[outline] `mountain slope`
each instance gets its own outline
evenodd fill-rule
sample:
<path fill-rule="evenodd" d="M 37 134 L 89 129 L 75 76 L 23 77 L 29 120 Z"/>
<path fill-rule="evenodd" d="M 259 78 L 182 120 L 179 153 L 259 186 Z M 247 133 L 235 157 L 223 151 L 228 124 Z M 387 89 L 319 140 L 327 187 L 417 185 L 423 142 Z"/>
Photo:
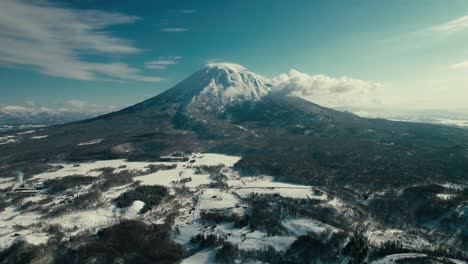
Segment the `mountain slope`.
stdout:
<path fill-rule="evenodd" d="M 157 159 L 161 155 L 177 151 L 197 152 L 212 151 L 240 155 L 244 157 L 236 167 L 246 173 L 267 173 L 278 177 L 283 180 L 325 185 L 345 185 L 350 184 L 366 188 L 372 185 L 377 188 L 397 184 L 404 185 L 431 180 L 444 181 L 466 181 L 468 176 L 468 134 L 466 130 L 442 126 L 388 121 L 380 119 L 366 119 L 347 112 L 342 112 L 323 107 L 293 96 L 271 91 L 267 79 L 250 72 L 241 66 L 229 64 L 209 64 L 172 88 L 152 98 L 123 110 L 80 122 L 49 127 L 36 131 L 32 134 L 15 135 L 16 143 L 0 145 L 0 166 L 6 173 L 23 168 L 27 164 L 53 160 L 85 160 L 119 158 L 142 159 Z M 38 136 L 47 136 L 40 139 L 32 139 Z"/>

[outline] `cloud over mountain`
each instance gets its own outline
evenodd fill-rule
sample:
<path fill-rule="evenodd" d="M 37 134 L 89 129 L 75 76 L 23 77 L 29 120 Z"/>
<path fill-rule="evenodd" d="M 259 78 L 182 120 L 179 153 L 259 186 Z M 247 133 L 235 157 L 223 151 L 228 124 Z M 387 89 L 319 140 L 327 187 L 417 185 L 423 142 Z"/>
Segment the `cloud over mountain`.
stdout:
<path fill-rule="evenodd" d="M 377 99 L 374 97 L 376 92 L 384 86 L 379 83 L 345 77 L 335 78 L 320 74 L 318 75 L 311 75 L 292 69 L 287 73 L 281 74 L 271 80 L 274 90 L 296 95 L 315 102 L 331 107 L 343 105 L 353 105 L 366 101 L 375 103 Z"/>

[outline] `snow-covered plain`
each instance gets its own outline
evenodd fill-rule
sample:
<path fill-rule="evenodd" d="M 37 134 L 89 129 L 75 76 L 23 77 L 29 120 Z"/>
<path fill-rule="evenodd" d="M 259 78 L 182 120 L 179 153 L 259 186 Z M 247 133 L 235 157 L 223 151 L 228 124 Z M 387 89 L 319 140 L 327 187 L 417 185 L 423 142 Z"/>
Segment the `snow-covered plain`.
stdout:
<path fill-rule="evenodd" d="M 180 209 L 180 213 L 176 220 L 176 226 L 180 231 L 175 240 L 187 245 L 191 237 L 201 233 L 212 232 L 232 242 L 242 244 L 242 248 L 263 248 L 270 245 L 283 251 L 295 240 L 297 235 L 313 232 L 317 233 L 331 228 L 316 221 L 304 219 L 296 220 L 292 219 L 285 222 L 285 226 L 292 231 L 290 236 L 270 236 L 260 231 L 252 231 L 247 228 L 240 229 L 234 228 L 231 224 L 221 225 L 215 230 L 207 230 L 198 219 L 201 211 L 210 210 L 230 210 L 239 214 L 243 214 L 245 209 L 241 199 L 253 193 L 264 193 L 269 194 L 276 193 L 285 197 L 300 198 L 314 197 L 320 199 L 327 199 L 326 195 L 314 196 L 312 186 L 305 186 L 275 182 L 272 177 L 265 176 L 259 177 L 240 177 L 233 167 L 242 157 L 208 153 L 197 153 L 190 155 L 189 161 L 153 162 L 130 162 L 122 159 L 77 163 L 52 164 L 56 169 L 35 175 L 29 180 L 33 182 L 42 181 L 76 175 L 99 177 L 103 168 L 113 168 L 115 173 L 126 170 L 140 172 L 142 176 L 133 177 L 134 181 L 140 181 L 142 185 L 162 185 L 170 188 L 172 194 L 177 195 L 174 190 L 183 186 L 194 192 L 192 196 L 180 197 L 176 199 L 179 203 L 187 205 Z M 65 230 L 69 230 L 68 235 L 75 235 L 85 230 L 94 230 L 110 225 L 123 218 L 132 219 L 144 218 L 139 212 L 145 203 L 136 200 L 131 207 L 122 209 L 115 207 L 110 201 L 131 188 L 131 184 L 112 188 L 101 195 L 101 206 L 85 210 L 73 211 L 57 217 L 46 218 L 38 212 L 20 211 L 19 205 L 6 208 L 1 215 L 0 247 L 5 248 L 16 240 L 21 239 L 37 244 L 46 242 L 49 236 L 39 228 L 30 228 L 19 231 L 15 229 L 15 225 L 29 226 L 58 224 Z M 206 173 L 201 173 L 196 169 L 201 166 L 218 166 L 221 165 L 223 174 L 227 176 L 227 188 L 210 187 L 210 184 L 216 182 Z M 39 202 L 46 198 L 46 194 L 39 193 L 23 199 L 22 204 L 29 202 Z M 150 165 L 158 165 L 175 166 L 172 168 L 149 173 Z M 5 178 L 0 183 L 0 187 L 7 187 L 15 183 L 16 178 Z M 88 185 L 74 190 L 76 196 L 90 190 Z M 62 203 L 68 197 L 56 197 L 49 205 Z M 195 258 L 211 258 L 211 253 L 197 255 Z M 188 209 L 193 208 L 193 213 Z M 194 194 L 197 199 L 193 199 Z"/>
<path fill-rule="evenodd" d="M 100 173 L 99 169 L 108 168 L 115 168 L 117 172 L 124 170 L 139 170 L 143 172 L 148 171 L 148 166 L 153 165 L 159 165 L 163 164 L 168 165 L 175 163 L 157 162 L 129 162 L 123 159 L 117 159 L 115 160 L 106 160 L 90 162 L 82 163 L 55 163 L 50 165 L 60 168 L 59 169 L 48 172 L 43 173 L 33 176 L 34 179 L 42 179 L 42 180 L 58 178 L 73 175 L 82 175 L 87 176 L 98 177 Z"/>
<path fill-rule="evenodd" d="M 342 231 L 338 228 L 315 219 L 303 217 L 283 219 L 281 223 L 287 231 L 284 235 L 269 235 L 261 230 L 253 230 L 248 226 L 241 228 L 235 226 L 233 222 L 223 222 L 216 224 L 205 222 L 200 216 L 205 212 L 217 212 L 242 216 L 248 213 L 250 209 L 246 199 L 253 194 L 274 194 L 278 196 L 317 202 L 322 206 L 330 209 L 338 215 L 347 216 L 350 211 L 349 204 L 326 191 L 315 186 L 298 185 L 275 181 L 273 177 L 265 175 L 249 177 L 241 177 L 234 167 L 241 157 L 209 153 L 196 153 L 187 155 L 187 159 L 170 159 L 166 162 L 132 162 L 122 159 L 77 163 L 50 164 L 55 168 L 36 175 L 25 181 L 26 185 L 74 175 L 95 177 L 99 181 L 104 168 L 112 168 L 115 173 L 128 171 L 132 172 L 134 182 L 138 182 L 142 185 L 162 185 L 168 187 L 173 198 L 143 214 L 139 213 L 145 204 L 141 201 L 134 201 L 129 208 L 117 208 L 112 201 L 121 194 L 133 188 L 134 184 L 128 183 L 111 188 L 101 193 L 95 205 L 80 210 L 68 211 L 58 216 L 47 216 L 45 211 L 20 208 L 29 203 L 41 203 L 46 207 L 52 207 L 65 203 L 70 199 L 90 192 L 91 185 L 74 187 L 63 194 L 55 195 L 51 201 L 45 190 L 40 190 L 5 208 L 0 215 L 0 249 L 8 247 L 16 241 L 23 240 L 33 244 L 46 243 L 51 236 L 47 231 L 48 226 L 59 225 L 67 238 L 85 233 L 94 233 L 98 230 L 116 223 L 122 219 L 137 219 L 152 223 L 163 223 L 166 215 L 175 213 L 173 239 L 188 248 L 193 247 L 189 239 L 199 234 L 213 234 L 246 250 L 262 250 L 271 246 L 278 251 L 285 252 L 298 237 L 304 235 L 313 235 L 317 237 L 324 237 Z M 378 245 L 388 241 L 402 241 L 405 246 L 417 241 L 421 247 L 431 245 L 428 241 L 415 237 L 403 230 L 376 227 L 371 225 L 365 234 L 371 244 Z M 213 263 L 216 249 L 201 251 L 186 259 L 181 263 Z M 14 193 L 14 189 L 4 189 L 14 185 L 19 186 L 15 177 L 0 178 L 0 188 Z M 207 166 L 212 168 L 216 167 L 225 177 L 221 180 L 212 176 L 205 170 Z M 384 258 L 374 263 L 389 263 L 404 256 L 394 256 L 390 259 Z M 457 214 L 467 213 L 466 208 L 458 208 Z M 151 166 L 161 166 L 165 169 L 153 171 Z M 439 199 L 450 199 L 449 195 L 440 195 Z"/>

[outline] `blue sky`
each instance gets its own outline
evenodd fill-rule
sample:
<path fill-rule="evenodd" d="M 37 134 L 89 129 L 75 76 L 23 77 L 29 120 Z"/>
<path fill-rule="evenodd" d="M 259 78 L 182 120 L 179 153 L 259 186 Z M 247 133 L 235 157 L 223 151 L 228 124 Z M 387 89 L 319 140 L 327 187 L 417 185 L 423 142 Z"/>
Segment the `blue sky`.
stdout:
<path fill-rule="evenodd" d="M 463 0 L 365 1 L 304 0 L 286 1 L 263 0 L 193 1 L 133 1 L 89 0 L 53 1 L 1 0 L 0 5 L 0 107 L 15 106 L 32 108 L 69 109 L 84 111 L 109 111 L 149 98 L 170 87 L 207 63 L 213 61 L 226 61 L 238 63 L 259 74 L 272 78 L 284 73 L 291 79 L 299 78 L 306 89 L 321 84 L 336 83 L 349 86 L 360 92 L 340 95 L 344 100 L 333 101 L 334 93 L 321 98 L 323 94 L 305 93 L 305 97 L 328 106 L 353 105 L 386 108 L 453 109 L 467 108 L 468 98 L 468 2 Z M 318 83 L 316 76 L 322 76 Z"/>

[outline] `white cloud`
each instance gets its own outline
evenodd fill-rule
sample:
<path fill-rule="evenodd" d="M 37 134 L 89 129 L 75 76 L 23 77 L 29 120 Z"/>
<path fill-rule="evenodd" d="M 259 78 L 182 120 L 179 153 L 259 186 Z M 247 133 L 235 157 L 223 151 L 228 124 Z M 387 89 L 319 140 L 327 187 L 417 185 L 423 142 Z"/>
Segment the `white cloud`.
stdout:
<path fill-rule="evenodd" d="M 54 114 L 62 112 L 67 112 L 71 111 L 71 110 L 63 108 L 49 109 L 51 108 L 43 107 L 29 107 L 14 105 L 6 105 L 4 106 L 0 106 L 0 113 L 6 113 L 12 115 L 36 115 L 41 113 Z"/>
<path fill-rule="evenodd" d="M 303 73 L 293 69 L 288 73 L 282 74 L 272 79 L 273 90 L 296 95 L 325 106 L 332 107 L 347 105 L 358 105 L 363 103 L 370 104 L 379 104 L 379 99 L 376 94 L 384 85 L 378 83 L 356 79 L 348 77 L 334 78 L 324 75 L 311 75 Z"/>
<path fill-rule="evenodd" d="M 468 16 L 464 16 L 459 18 L 455 19 L 443 24 L 434 26 L 430 28 L 430 30 L 440 32 L 450 32 L 448 33 L 460 31 L 467 29 L 468 29 Z"/>
<path fill-rule="evenodd" d="M 121 14 L 91 10 L 74 10 L 50 4 L 46 1 L 2 0 L 0 4 L 0 65 L 7 66 L 25 66 L 48 75 L 81 80 L 96 80 L 102 77 L 121 80 L 154 81 L 160 81 L 162 78 L 142 76 L 139 70 L 121 62 L 109 63 L 98 63 L 85 61 L 82 57 L 87 54 L 100 55 L 133 54 L 141 51 L 126 40 L 112 36 L 105 28 L 116 25 L 133 23 L 138 20 L 138 17 Z"/>
<path fill-rule="evenodd" d="M 72 113 L 95 114 L 106 113 L 112 111 L 122 107 L 118 107 L 109 105 L 103 105 L 91 104 L 85 101 L 74 99 L 55 103 L 47 107 L 38 105 L 31 106 L 31 105 L 26 106 L 16 105 L 0 105 L 0 113 L 4 113 L 12 115 L 34 115 L 45 114 L 52 115 L 57 114 Z"/>
<path fill-rule="evenodd" d="M 468 61 L 462 61 L 464 62 L 457 63 L 450 66 L 451 68 L 456 69 L 464 68 L 468 68 Z"/>
<path fill-rule="evenodd" d="M 83 108 L 89 104 L 85 101 L 74 99 L 72 100 L 70 100 L 66 102 L 68 105 L 74 108 L 78 108 L 79 109 Z"/>
<path fill-rule="evenodd" d="M 173 13 L 186 14 L 191 14 L 196 12 L 196 10 L 194 9 L 180 9 L 178 10 L 169 10 L 169 13 Z"/>
<path fill-rule="evenodd" d="M 171 65 L 173 65 L 178 64 L 181 58 L 180 56 L 175 56 L 173 57 L 161 57 L 157 60 L 151 61 L 145 63 L 145 67 L 149 69 L 164 69 Z"/>
<path fill-rule="evenodd" d="M 187 28 L 177 27 L 167 27 L 165 28 L 161 28 L 161 31 L 166 32 L 184 32 L 189 30 Z"/>
<path fill-rule="evenodd" d="M 3 112 L 11 114 L 22 113 L 26 113 L 31 112 L 31 108 L 24 107 L 20 106 L 10 105 L 6 105 L 8 106 L 0 106 L 0 112 Z"/>

